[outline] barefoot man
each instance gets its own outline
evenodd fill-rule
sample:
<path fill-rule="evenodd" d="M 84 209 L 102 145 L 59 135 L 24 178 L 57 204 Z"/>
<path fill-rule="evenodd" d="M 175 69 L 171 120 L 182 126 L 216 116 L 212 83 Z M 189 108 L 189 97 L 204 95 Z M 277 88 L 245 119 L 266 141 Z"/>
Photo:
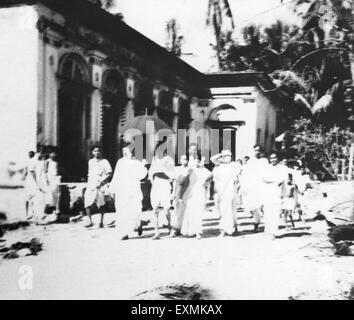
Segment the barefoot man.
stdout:
<path fill-rule="evenodd" d="M 93 206 L 96 204 L 101 214 L 101 219 L 99 227 L 103 228 L 104 209 L 105 201 L 105 192 L 104 188 L 108 182 L 112 174 L 112 169 L 108 161 L 102 158 L 101 151 L 99 146 L 94 146 L 92 149 L 93 158 L 89 160 L 88 165 L 88 179 L 86 191 L 84 197 L 86 213 L 87 213 L 89 219 L 89 223 L 86 227 L 93 227 L 92 218 L 92 214 Z"/>
<path fill-rule="evenodd" d="M 110 186 L 110 192 L 114 195 L 116 212 L 119 214 L 117 227 L 122 240 L 128 240 L 130 235 L 131 235 L 137 227 L 138 233 L 140 236 L 142 233 L 141 221 L 140 217 L 142 209 L 142 204 L 143 196 L 140 181 L 147 176 L 147 171 L 142 162 L 133 158 L 131 145 L 127 144 L 122 148 L 123 157 L 118 160 Z"/>
<path fill-rule="evenodd" d="M 174 219 L 171 219 L 171 224 L 172 228 L 171 235 L 173 237 L 180 235 L 180 232 L 183 220 L 184 214 L 184 204 L 182 200 L 185 191 L 188 185 L 188 177 L 189 173 L 188 160 L 186 155 L 181 155 L 180 160 L 181 166 L 176 166 L 175 171 L 175 176 L 173 192 L 175 196 L 174 201 L 174 213 L 173 215 Z"/>
<path fill-rule="evenodd" d="M 167 221 L 168 227 L 172 236 L 173 232 L 171 228 L 170 218 L 171 218 L 169 209 L 171 205 L 171 196 L 172 192 L 171 183 L 175 176 L 174 167 L 175 169 L 175 164 L 172 158 L 168 156 L 165 150 L 161 155 L 158 151 L 159 144 L 157 145 L 154 156 L 152 160 L 151 166 L 149 170 L 149 178 L 152 184 L 152 187 L 150 195 L 151 201 L 155 216 L 155 234 L 152 239 L 155 240 L 160 238 L 159 227 L 159 223 L 160 211 L 162 211 Z"/>

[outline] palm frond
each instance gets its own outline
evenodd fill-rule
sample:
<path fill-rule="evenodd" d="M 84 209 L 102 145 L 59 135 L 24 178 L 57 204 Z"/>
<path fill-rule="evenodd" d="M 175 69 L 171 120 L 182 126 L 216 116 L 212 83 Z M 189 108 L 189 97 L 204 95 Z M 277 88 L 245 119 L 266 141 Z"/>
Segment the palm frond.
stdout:
<path fill-rule="evenodd" d="M 326 94 L 321 97 L 314 105 L 312 109 L 313 114 L 315 114 L 322 111 L 327 111 L 330 106 L 331 106 L 333 101 L 332 96 L 332 95 L 326 93 Z"/>
<path fill-rule="evenodd" d="M 310 103 L 308 101 L 302 94 L 296 93 L 294 99 L 295 102 L 299 102 L 305 106 L 306 108 L 312 112 L 312 109 Z"/>

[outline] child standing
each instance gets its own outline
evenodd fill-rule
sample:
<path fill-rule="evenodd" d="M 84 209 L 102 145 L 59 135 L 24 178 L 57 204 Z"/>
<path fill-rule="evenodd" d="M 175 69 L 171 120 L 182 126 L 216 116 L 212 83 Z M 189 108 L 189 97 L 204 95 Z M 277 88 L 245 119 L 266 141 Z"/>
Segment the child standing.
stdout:
<path fill-rule="evenodd" d="M 282 193 L 282 212 L 286 229 L 289 230 L 289 228 L 287 223 L 287 219 L 289 216 L 291 223 L 292 227 L 295 227 L 293 219 L 293 214 L 297 205 L 298 199 L 298 188 L 296 184 L 295 184 L 293 180 L 293 176 L 290 172 L 288 175 L 288 180 L 283 184 Z"/>

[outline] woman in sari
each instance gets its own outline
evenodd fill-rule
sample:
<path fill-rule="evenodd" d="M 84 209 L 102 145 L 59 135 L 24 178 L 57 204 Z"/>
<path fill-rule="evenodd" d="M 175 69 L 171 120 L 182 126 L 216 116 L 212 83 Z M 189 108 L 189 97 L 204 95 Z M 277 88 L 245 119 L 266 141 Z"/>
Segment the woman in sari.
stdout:
<path fill-rule="evenodd" d="M 189 174 L 189 183 L 187 188 L 183 196 L 183 201 L 185 205 L 184 217 L 181 230 L 181 234 L 185 236 L 194 236 L 198 239 L 201 239 L 202 231 L 202 223 L 203 215 L 205 211 L 205 189 L 209 182 L 212 178 L 212 173 L 203 166 L 200 162 L 201 158 L 199 153 L 195 161 L 195 166 L 190 167 Z"/>

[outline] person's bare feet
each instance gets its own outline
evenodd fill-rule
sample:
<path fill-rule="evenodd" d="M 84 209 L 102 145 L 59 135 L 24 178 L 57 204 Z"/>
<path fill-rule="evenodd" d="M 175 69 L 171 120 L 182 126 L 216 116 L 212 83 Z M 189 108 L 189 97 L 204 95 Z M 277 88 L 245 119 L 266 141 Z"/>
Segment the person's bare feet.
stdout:
<path fill-rule="evenodd" d="M 160 238 L 160 234 L 158 233 L 156 234 L 150 239 L 155 240 L 161 239 Z"/>
<path fill-rule="evenodd" d="M 99 228 L 104 228 L 104 225 L 102 221 L 99 225 Z"/>
<path fill-rule="evenodd" d="M 169 237 L 173 238 L 177 237 L 177 230 L 173 229 L 171 229 L 169 233 Z"/>
<path fill-rule="evenodd" d="M 93 227 L 93 223 L 88 223 L 90 224 L 85 225 L 85 228 L 89 228 Z"/>
<path fill-rule="evenodd" d="M 219 236 L 220 237 L 225 237 L 226 235 L 224 231 L 222 231 Z"/>
<path fill-rule="evenodd" d="M 143 233 L 143 229 L 141 225 L 138 227 L 137 233 L 138 231 L 138 236 L 141 236 Z"/>
<path fill-rule="evenodd" d="M 71 219 L 71 222 L 76 223 L 83 219 L 83 215 L 80 215 Z"/>

